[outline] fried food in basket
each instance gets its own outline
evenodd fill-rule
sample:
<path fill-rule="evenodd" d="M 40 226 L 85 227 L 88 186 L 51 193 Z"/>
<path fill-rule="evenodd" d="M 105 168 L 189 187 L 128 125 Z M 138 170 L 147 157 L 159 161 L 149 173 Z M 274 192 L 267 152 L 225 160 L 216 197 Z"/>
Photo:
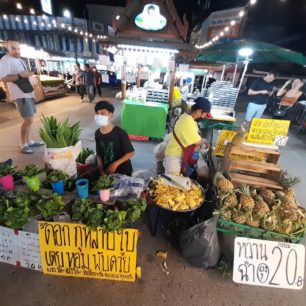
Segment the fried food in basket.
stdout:
<path fill-rule="evenodd" d="M 204 200 L 204 195 L 202 190 L 200 186 L 194 183 L 193 182 L 190 190 L 183 190 L 179 188 L 166 185 L 162 183 L 160 179 L 157 179 L 153 184 L 150 193 L 156 204 L 167 209 L 175 211 L 183 211 L 192 210 L 196 208 L 201 205 Z"/>

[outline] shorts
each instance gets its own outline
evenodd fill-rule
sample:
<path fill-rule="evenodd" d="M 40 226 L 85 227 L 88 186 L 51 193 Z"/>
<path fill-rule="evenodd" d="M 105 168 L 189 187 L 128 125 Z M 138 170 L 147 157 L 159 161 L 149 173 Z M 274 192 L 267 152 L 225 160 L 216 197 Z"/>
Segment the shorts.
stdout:
<path fill-rule="evenodd" d="M 181 172 L 182 163 L 182 159 L 181 157 L 177 157 L 167 156 L 169 157 L 165 157 L 164 160 L 163 164 L 165 169 L 165 174 L 179 175 Z"/>
<path fill-rule="evenodd" d="M 17 107 L 21 116 L 21 117 L 25 118 L 32 117 L 36 112 L 35 98 L 23 98 L 21 99 L 17 99 Z"/>
<path fill-rule="evenodd" d="M 267 105 L 265 103 L 264 105 L 256 104 L 251 102 L 248 104 L 247 111 L 245 117 L 245 121 L 250 122 L 251 122 L 253 118 L 261 118 L 265 110 Z"/>

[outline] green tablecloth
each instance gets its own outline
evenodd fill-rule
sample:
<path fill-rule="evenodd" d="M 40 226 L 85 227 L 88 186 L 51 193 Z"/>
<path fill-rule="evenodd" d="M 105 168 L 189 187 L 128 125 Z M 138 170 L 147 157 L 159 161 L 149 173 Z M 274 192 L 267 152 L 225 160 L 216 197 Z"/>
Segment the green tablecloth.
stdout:
<path fill-rule="evenodd" d="M 166 122 L 168 110 L 168 104 L 156 103 L 150 102 L 145 104 L 140 102 L 125 99 L 121 115 L 121 126 L 128 134 L 140 136 L 145 136 L 155 138 L 163 138 L 165 134 L 166 130 Z"/>

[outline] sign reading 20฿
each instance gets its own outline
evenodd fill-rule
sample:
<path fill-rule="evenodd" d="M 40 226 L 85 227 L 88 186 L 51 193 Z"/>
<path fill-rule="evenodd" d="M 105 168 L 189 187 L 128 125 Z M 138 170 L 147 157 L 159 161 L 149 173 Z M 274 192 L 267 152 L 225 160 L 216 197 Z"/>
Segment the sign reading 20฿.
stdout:
<path fill-rule="evenodd" d="M 290 125 L 290 120 L 279 120 L 269 119 L 253 118 L 247 140 L 249 142 L 265 144 L 274 144 L 274 141 L 277 136 L 287 136 Z"/>
<path fill-rule="evenodd" d="M 47 274 L 78 277 L 96 278 L 123 281 L 135 281 L 136 273 L 138 230 L 134 229 L 126 229 L 119 232 L 104 232 L 101 227 L 96 230 L 91 230 L 84 225 L 78 224 L 47 222 L 39 222 L 39 232 L 41 256 L 43 272 Z"/>

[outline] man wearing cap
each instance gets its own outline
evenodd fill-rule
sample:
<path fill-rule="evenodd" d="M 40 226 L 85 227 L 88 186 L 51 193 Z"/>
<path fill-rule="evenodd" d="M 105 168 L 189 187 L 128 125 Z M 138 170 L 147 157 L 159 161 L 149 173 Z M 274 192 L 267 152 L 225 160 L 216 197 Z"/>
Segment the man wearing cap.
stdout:
<path fill-rule="evenodd" d="M 176 123 L 173 132 L 170 137 L 165 153 L 164 166 L 166 174 L 172 174 L 177 175 L 182 172 L 182 167 L 183 149 L 182 147 L 186 148 L 193 145 L 200 147 L 204 145 L 208 146 L 209 145 L 206 139 L 202 139 L 200 135 L 197 122 L 202 120 L 205 118 L 211 118 L 210 112 L 211 108 L 210 102 L 206 99 L 202 97 L 198 97 L 195 101 L 195 105 L 192 105 L 191 110 L 189 114 L 183 114 Z M 201 175 L 206 176 L 210 172 L 201 169 Z"/>

